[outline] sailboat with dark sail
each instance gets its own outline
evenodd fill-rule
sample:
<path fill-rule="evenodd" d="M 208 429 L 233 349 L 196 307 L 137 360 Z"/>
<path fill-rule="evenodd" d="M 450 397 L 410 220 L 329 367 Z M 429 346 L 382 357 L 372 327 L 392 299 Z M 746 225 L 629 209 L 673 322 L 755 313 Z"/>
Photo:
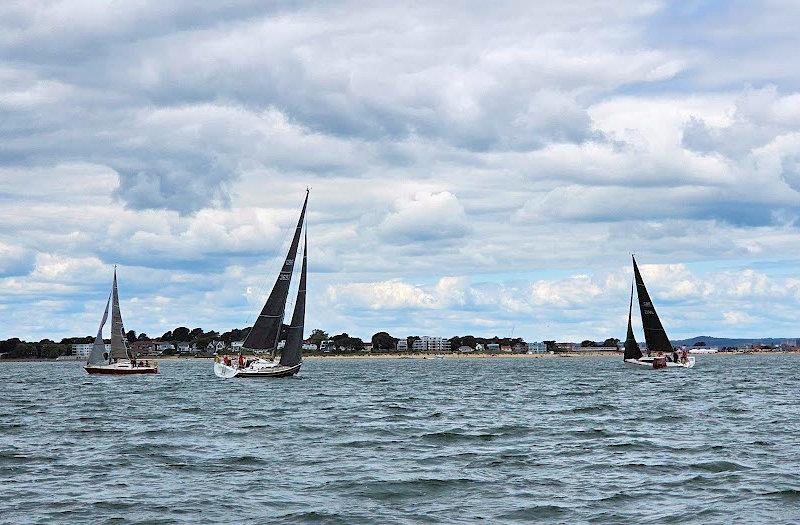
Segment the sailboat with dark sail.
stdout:
<path fill-rule="evenodd" d="M 686 353 L 674 349 L 658 316 L 644 283 L 635 259 L 632 255 L 634 278 L 648 355 L 643 355 L 634 335 L 632 325 L 632 316 L 633 288 L 632 286 L 629 308 L 627 335 L 624 348 L 624 362 L 629 365 L 647 367 L 656 369 L 679 368 L 693 368 L 696 359 Z"/>
<path fill-rule="evenodd" d="M 93 346 L 84 369 L 90 374 L 123 375 L 157 373 L 159 368 L 156 363 L 151 364 L 149 360 L 138 362 L 128 345 L 120 310 L 116 270 L 115 266 L 112 288 Z M 107 352 L 102 333 L 104 326 L 108 319 L 109 305 L 111 309 L 111 345 L 110 352 Z"/>
<path fill-rule="evenodd" d="M 294 266 L 304 225 L 309 192 L 307 191 L 291 244 L 281 270 L 266 302 L 242 346 L 244 352 L 249 350 L 259 354 L 269 354 L 269 359 L 261 357 L 247 362 L 242 358 L 236 363 L 215 362 L 214 369 L 216 376 L 226 378 L 263 378 L 292 376 L 299 371 L 302 363 L 302 351 L 305 313 L 308 251 L 307 232 L 304 237 L 303 256 L 298 289 L 291 320 L 287 327 L 283 323 Z M 281 336 L 285 334 L 285 339 L 279 360 L 276 362 Z"/>

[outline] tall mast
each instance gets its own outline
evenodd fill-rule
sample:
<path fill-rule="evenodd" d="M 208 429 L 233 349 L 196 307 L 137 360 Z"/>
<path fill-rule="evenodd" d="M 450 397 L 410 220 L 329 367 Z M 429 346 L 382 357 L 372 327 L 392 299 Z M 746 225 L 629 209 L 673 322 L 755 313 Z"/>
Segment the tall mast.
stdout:
<path fill-rule="evenodd" d="M 301 212 L 290 247 L 282 268 L 267 300 L 243 344 L 243 348 L 254 350 L 269 350 L 274 357 L 279 338 L 296 256 L 298 250 L 301 232 L 305 217 L 309 194 L 309 189 L 307 191 Z"/>

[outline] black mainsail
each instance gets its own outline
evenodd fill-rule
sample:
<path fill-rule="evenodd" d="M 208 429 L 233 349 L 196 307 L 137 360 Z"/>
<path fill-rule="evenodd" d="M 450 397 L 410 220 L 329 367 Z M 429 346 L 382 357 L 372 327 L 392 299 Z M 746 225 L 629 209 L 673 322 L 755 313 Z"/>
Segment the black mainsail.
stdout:
<path fill-rule="evenodd" d="M 106 364 L 108 360 L 105 355 L 105 344 L 102 336 L 102 332 L 105 324 L 107 322 L 111 300 L 111 293 L 108 298 L 104 313 L 91 351 L 88 358 L 87 363 L 89 365 L 99 365 Z"/>
<path fill-rule="evenodd" d="M 632 283 L 629 307 L 627 334 L 624 346 L 624 360 L 633 359 L 639 359 L 642 357 L 642 353 L 636 340 L 632 327 L 632 303 L 634 292 L 633 285 Z"/>
<path fill-rule="evenodd" d="M 116 269 L 115 267 L 112 290 L 111 340 L 111 359 L 129 359 L 130 357 L 120 309 L 117 282 Z"/>
<path fill-rule="evenodd" d="M 307 254 L 308 249 L 307 244 L 307 232 L 304 241 L 304 247 L 303 256 L 299 286 L 292 316 L 291 323 L 288 327 L 286 341 L 279 364 L 283 366 L 291 367 L 299 364 L 302 360 L 302 350 L 304 327 L 304 323 L 306 296 Z"/>
<path fill-rule="evenodd" d="M 243 344 L 243 349 L 256 350 L 269 350 L 274 358 L 281 329 L 293 271 L 295 259 L 297 254 L 302 227 L 304 222 L 309 193 L 308 189 L 290 248 L 278 277 L 266 302 Z"/>
<path fill-rule="evenodd" d="M 656 352 L 672 353 L 673 348 L 658 316 L 643 281 L 634 257 L 632 255 L 634 273 L 641 316 L 643 329 L 648 351 L 651 355 Z"/>

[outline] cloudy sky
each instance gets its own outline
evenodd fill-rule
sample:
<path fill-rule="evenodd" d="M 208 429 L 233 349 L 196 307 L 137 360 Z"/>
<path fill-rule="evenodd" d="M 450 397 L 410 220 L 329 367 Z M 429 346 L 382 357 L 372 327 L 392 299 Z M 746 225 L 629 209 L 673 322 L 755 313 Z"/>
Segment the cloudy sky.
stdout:
<path fill-rule="evenodd" d="M 684 1 L 354 2 L 236 1 L 196 3 L 135 0 L 124 2 L 11 0 L 0 4 L 0 337 L 53 338 L 94 333 L 102 313 L 114 264 L 118 264 L 125 327 L 156 336 L 178 325 L 224 330 L 250 323 L 273 282 L 306 186 L 312 187 L 309 211 L 310 266 L 308 326 L 365 337 L 382 328 L 396 335 L 516 335 L 530 340 L 623 337 L 631 275 L 629 253 L 635 252 L 670 336 L 797 336 L 800 307 L 800 72 L 797 61 L 800 4 L 793 1 Z"/>

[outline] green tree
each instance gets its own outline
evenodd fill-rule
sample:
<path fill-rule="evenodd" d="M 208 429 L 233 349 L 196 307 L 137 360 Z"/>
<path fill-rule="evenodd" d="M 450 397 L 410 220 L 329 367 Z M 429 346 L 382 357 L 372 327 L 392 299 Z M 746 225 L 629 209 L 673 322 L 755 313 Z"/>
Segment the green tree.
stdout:
<path fill-rule="evenodd" d="M 149 341 L 149 338 L 146 333 L 140 333 L 137 338 L 137 341 Z"/>
<path fill-rule="evenodd" d="M 329 334 L 321 329 L 313 329 L 309 337 L 312 343 L 316 345 L 318 350 L 319 350 L 322 342 L 329 339 Z"/>
<path fill-rule="evenodd" d="M 706 345 L 707 344 L 703 341 L 696 341 L 693 346 L 696 347 L 705 347 Z"/>
<path fill-rule="evenodd" d="M 137 340 L 136 337 L 136 332 L 133 330 L 129 330 L 126 334 L 126 338 L 129 343 L 131 343 Z"/>
<path fill-rule="evenodd" d="M 547 341 L 543 341 L 547 350 L 547 351 L 554 352 L 557 350 L 556 344 L 556 340 L 551 340 Z"/>
<path fill-rule="evenodd" d="M 373 346 L 373 351 L 388 350 L 394 350 L 396 346 L 397 339 L 391 336 L 391 335 L 384 331 L 385 332 L 379 332 L 375 334 L 371 337 L 371 341 Z"/>
<path fill-rule="evenodd" d="M 607 347 L 618 347 L 620 340 L 616 338 L 607 338 L 607 339 L 603 341 L 602 346 Z"/>
<path fill-rule="evenodd" d="M 585 340 L 583 341 L 582 341 L 580 346 L 583 347 L 596 347 L 597 345 L 597 343 L 593 341 L 589 340 Z"/>
<path fill-rule="evenodd" d="M 186 327 L 176 327 L 172 332 L 172 336 L 174 340 L 181 342 L 185 341 L 189 341 L 190 335 L 190 330 Z"/>

